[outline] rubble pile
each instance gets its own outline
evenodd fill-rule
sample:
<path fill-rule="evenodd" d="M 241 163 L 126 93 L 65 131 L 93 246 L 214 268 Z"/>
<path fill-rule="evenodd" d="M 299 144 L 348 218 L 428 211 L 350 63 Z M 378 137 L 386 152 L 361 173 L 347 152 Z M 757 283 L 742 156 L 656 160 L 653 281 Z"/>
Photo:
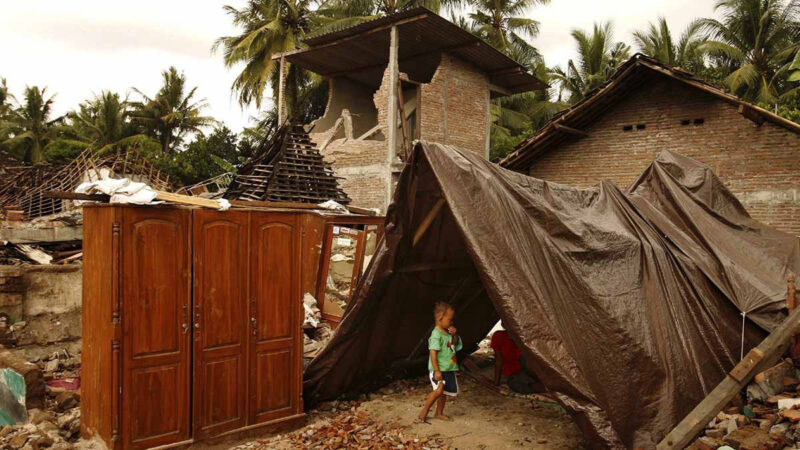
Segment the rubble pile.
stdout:
<path fill-rule="evenodd" d="M 27 449 L 49 448 L 58 450 L 75 448 L 74 444 L 78 442 L 80 435 L 80 354 L 72 355 L 66 350 L 61 350 L 45 358 L 33 361 L 42 371 L 45 384 L 45 403 L 43 409 L 35 408 L 27 410 L 27 422 L 0 427 L 0 448 Z"/>
<path fill-rule="evenodd" d="M 330 326 L 327 322 L 322 322 L 321 312 L 318 307 L 316 299 L 310 293 L 305 293 L 303 300 L 303 304 L 305 315 L 303 324 L 304 336 L 304 357 L 307 361 L 314 358 L 326 345 L 332 334 L 332 330 Z"/>
<path fill-rule="evenodd" d="M 283 448 L 310 449 L 334 449 L 347 448 L 370 449 L 390 449 L 433 450 L 450 448 L 444 442 L 444 438 L 423 438 L 413 436 L 405 432 L 405 427 L 377 422 L 366 413 L 358 410 L 356 405 L 348 410 L 297 432 L 284 435 L 280 435 L 268 440 L 260 440 L 237 449 L 254 448 L 262 449 Z"/>
<path fill-rule="evenodd" d="M 787 358 L 771 368 L 758 374 L 743 393 L 739 395 L 709 423 L 704 431 L 689 448 L 693 450 L 709 450 L 721 448 L 730 448 L 743 450 L 796 448 L 800 441 L 800 373 L 793 360 Z"/>

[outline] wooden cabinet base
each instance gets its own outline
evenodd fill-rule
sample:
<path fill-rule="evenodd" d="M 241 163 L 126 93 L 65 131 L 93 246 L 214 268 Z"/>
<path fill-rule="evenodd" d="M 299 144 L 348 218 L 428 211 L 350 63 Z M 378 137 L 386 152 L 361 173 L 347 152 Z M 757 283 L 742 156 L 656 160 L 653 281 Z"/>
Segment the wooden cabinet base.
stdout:
<path fill-rule="evenodd" d="M 285 417 L 267 422 L 244 427 L 240 429 L 232 430 L 220 435 L 197 442 L 194 440 L 189 440 L 168 445 L 153 448 L 152 450 L 180 449 L 191 448 L 196 445 L 208 446 L 213 445 L 221 445 L 229 442 L 233 443 L 242 439 L 263 437 L 264 433 L 280 433 L 298 428 L 305 423 L 306 414 L 302 413 L 296 415 Z"/>

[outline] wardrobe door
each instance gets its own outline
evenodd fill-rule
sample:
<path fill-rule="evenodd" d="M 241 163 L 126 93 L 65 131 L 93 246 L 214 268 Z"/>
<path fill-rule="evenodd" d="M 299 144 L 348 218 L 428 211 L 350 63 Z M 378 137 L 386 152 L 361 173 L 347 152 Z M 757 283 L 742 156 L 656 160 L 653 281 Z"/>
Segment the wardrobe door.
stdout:
<path fill-rule="evenodd" d="M 193 219 L 194 265 L 194 383 L 193 426 L 195 439 L 211 436 L 244 426 L 246 422 L 246 379 L 247 345 L 248 229 L 249 213 L 240 211 L 221 212 L 210 210 L 195 210 Z"/>
<path fill-rule="evenodd" d="M 267 213 L 253 213 L 251 217 L 250 312 L 250 423 L 255 424 L 299 413 L 299 393 L 300 366 L 298 362 L 299 316 L 301 301 L 299 285 L 299 255 L 298 216 L 293 214 Z"/>
<path fill-rule="evenodd" d="M 120 288 L 122 292 L 122 416 L 122 439 L 124 448 L 145 448 L 182 441 L 189 438 L 190 398 L 190 334 L 189 330 L 190 286 L 190 235 L 191 215 L 189 210 L 173 208 L 141 208 L 130 207 L 122 209 Z"/>

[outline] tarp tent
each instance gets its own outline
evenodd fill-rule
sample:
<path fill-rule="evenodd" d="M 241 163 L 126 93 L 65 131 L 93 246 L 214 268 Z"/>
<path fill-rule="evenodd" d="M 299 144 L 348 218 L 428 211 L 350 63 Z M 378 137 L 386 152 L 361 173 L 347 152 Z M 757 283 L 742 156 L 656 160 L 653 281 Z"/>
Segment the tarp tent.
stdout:
<path fill-rule="evenodd" d="M 374 386 L 389 369 L 408 360 L 423 361 L 431 325 L 433 301 L 449 300 L 457 310 L 455 322 L 465 343 L 465 352 L 473 351 L 498 318 L 502 318 L 513 340 L 521 347 L 527 365 L 570 412 L 592 447 L 652 447 L 724 377 L 746 351 L 758 344 L 784 317 L 787 274 L 800 268 L 800 245 L 797 238 L 754 221 L 707 166 L 676 154 L 664 151 L 626 194 L 607 181 L 589 189 L 573 189 L 502 169 L 474 154 L 453 147 L 423 142 L 415 146 L 409 165 L 401 176 L 387 216 L 386 233 L 334 337 L 305 372 L 304 395 L 310 403 Z M 422 235 L 421 226 L 431 216 L 436 218 Z M 444 206 L 434 215 L 430 214 L 437 204 Z"/>

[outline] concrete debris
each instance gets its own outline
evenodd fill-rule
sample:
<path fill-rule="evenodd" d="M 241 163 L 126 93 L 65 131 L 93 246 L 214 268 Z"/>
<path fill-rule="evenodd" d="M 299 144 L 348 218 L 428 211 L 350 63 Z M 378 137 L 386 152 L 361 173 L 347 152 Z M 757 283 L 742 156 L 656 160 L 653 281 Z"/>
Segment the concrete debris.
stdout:
<path fill-rule="evenodd" d="M 318 328 L 321 318 L 321 313 L 318 307 L 317 301 L 310 293 L 305 293 L 303 299 L 303 303 L 305 314 L 303 325 L 304 329 L 314 328 Z"/>
<path fill-rule="evenodd" d="M 318 322 L 317 327 L 311 328 L 305 327 L 304 346 L 304 358 L 314 358 L 326 346 L 332 335 L 332 331 L 330 325 L 325 322 Z"/>
<path fill-rule="evenodd" d="M 74 355 L 64 348 L 36 361 L 23 362 L 24 366 L 32 368 L 31 372 L 38 373 L 40 378 L 47 381 L 38 383 L 42 393 L 42 401 L 34 404 L 27 402 L 27 420 L 0 428 L 0 448 L 27 448 L 34 449 L 47 448 L 59 450 L 82 448 L 102 448 L 90 441 L 79 441 L 80 427 L 80 354 Z M 0 366 L 6 358 L 18 358 L 7 351 L 0 352 Z"/>
<path fill-rule="evenodd" d="M 0 265 L 11 265 L 34 264 L 39 265 L 62 264 L 81 261 L 82 255 L 81 241 L 59 242 L 37 245 L 31 244 L 13 243 L 6 241 L 0 241 Z"/>

